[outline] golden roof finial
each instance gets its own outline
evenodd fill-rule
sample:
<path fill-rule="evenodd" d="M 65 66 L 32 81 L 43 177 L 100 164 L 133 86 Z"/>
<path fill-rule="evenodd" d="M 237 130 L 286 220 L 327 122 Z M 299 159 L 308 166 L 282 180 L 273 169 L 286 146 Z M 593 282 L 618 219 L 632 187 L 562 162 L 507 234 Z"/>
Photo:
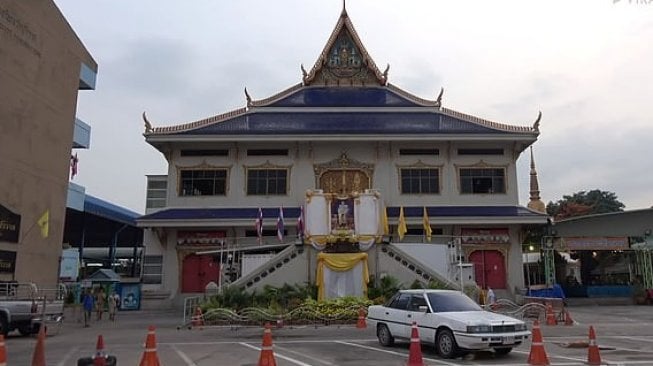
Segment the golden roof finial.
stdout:
<path fill-rule="evenodd" d="M 530 200 L 526 207 L 531 209 L 542 213 L 546 213 L 546 208 L 545 204 L 541 201 L 538 181 L 536 168 L 535 167 L 535 163 L 533 155 L 533 150 L 531 145 L 530 150 L 530 155 L 531 159 L 530 168 Z"/>

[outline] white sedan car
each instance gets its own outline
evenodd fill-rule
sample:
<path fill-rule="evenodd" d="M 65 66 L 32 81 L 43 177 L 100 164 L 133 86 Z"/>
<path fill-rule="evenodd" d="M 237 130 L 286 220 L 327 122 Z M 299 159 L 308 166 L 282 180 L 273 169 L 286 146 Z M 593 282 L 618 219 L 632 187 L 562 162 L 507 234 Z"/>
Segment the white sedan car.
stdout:
<path fill-rule="evenodd" d="M 451 358 L 462 356 L 469 352 L 474 351 L 493 349 L 497 355 L 507 355 L 513 348 L 529 338 L 531 333 L 523 321 L 507 316 L 486 311 L 467 296 L 457 291 L 445 290 L 418 289 L 414 290 L 400 290 L 384 305 L 369 306 L 367 318 L 370 325 L 375 327 L 379 343 L 384 346 L 393 346 L 395 338 L 410 339 L 412 323 L 416 321 L 421 342 L 434 345 L 440 357 Z"/>

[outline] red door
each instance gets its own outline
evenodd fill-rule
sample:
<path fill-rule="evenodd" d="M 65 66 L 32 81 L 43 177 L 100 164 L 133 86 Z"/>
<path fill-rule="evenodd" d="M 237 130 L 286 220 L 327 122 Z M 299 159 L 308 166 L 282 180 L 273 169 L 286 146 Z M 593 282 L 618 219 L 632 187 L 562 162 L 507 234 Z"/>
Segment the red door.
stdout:
<path fill-rule="evenodd" d="M 206 255 L 196 255 L 192 254 L 185 257 L 183 261 L 182 276 L 182 293 L 191 293 L 204 292 L 207 284 L 212 281 L 218 284 L 219 278 L 219 263 L 214 261 L 212 256 Z"/>
<path fill-rule="evenodd" d="M 474 263 L 475 275 L 475 280 L 480 287 L 484 289 L 490 288 L 497 289 L 506 289 L 506 276 L 504 256 L 501 252 L 494 250 L 479 250 L 471 253 L 469 260 L 470 262 Z"/>

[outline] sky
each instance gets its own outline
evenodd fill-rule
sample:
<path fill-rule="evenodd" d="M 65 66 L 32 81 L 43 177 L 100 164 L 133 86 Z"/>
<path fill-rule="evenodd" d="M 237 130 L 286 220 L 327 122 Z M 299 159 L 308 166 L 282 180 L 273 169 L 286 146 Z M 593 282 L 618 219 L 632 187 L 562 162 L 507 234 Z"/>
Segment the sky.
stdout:
<path fill-rule="evenodd" d="M 653 0 L 464 0 L 348 0 L 345 7 L 365 47 L 381 70 L 390 63 L 389 82 L 421 97 L 433 100 L 444 86 L 443 106 L 490 120 L 530 127 L 542 110 L 539 140 L 533 145 L 542 199 L 546 203 L 579 191 L 597 189 L 614 192 L 628 210 L 653 207 Z M 182 1 L 162 0 L 54 0 L 99 66 L 96 90 L 79 92 L 77 116 L 92 126 L 91 148 L 79 151 L 79 172 L 72 182 L 85 186 L 87 193 L 140 213 L 145 211 L 146 175 L 167 174 L 166 158 L 144 141 L 143 110 L 155 127 L 190 122 L 245 106 L 244 87 L 255 100 L 265 98 L 301 81 L 301 63 L 308 70 L 315 63 L 337 21 L 342 7 L 341 0 L 249 0 L 227 1 L 205 0 Z M 520 204 L 528 203 L 529 156 L 523 153 L 518 162 Z"/>

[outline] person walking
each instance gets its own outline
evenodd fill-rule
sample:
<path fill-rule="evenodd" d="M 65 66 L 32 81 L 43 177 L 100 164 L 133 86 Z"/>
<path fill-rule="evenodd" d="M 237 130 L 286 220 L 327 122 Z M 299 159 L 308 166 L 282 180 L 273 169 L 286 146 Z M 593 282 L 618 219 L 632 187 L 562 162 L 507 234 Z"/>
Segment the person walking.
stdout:
<path fill-rule="evenodd" d="M 99 321 L 101 320 L 104 309 L 105 299 L 105 294 L 104 289 L 100 287 L 99 291 L 97 293 L 96 305 L 97 315 L 97 320 Z"/>
<path fill-rule="evenodd" d="M 91 291 L 87 289 L 84 296 L 82 303 L 83 303 L 84 313 L 84 327 L 89 327 L 89 323 L 91 318 L 95 302 L 94 298 L 91 293 Z"/>
<path fill-rule="evenodd" d="M 488 304 L 491 308 L 492 307 L 495 305 L 496 301 L 496 296 L 493 290 L 489 287 L 488 286 L 487 295 L 487 306 Z"/>
<path fill-rule="evenodd" d="M 109 318 L 111 321 L 115 321 L 115 317 L 117 309 L 120 303 L 120 298 L 118 294 L 117 294 L 114 290 L 110 296 L 109 294 L 108 301 Z"/>

